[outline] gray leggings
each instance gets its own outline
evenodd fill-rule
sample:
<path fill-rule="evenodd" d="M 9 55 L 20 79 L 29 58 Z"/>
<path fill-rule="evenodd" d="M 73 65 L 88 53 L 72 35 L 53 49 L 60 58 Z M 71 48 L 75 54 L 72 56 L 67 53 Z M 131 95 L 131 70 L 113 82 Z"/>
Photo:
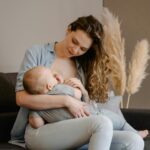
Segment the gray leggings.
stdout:
<path fill-rule="evenodd" d="M 81 118 L 75 119 L 71 119 L 54 123 L 48 124 L 45 125 L 37 129 L 33 129 L 28 125 L 26 130 L 25 137 L 26 144 L 29 149 L 34 150 L 61 150 L 72 149 L 78 147 L 79 147 L 84 144 L 89 143 L 88 149 L 91 150 L 110 150 L 108 149 L 115 150 L 143 150 L 144 146 L 144 143 L 142 138 L 136 133 L 129 131 L 114 131 L 113 133 L 113 128 L 112 123 L 109 119 L 101 114 L 97 115 L 99 116 L 92 116 Z"/>
<path fill-rule="evenodd" d="M 132 131 L 137 133 L 137 131 L 129 124 L 127 122 L 124 118 L 124 117 L 113 112 L 106 109 L 98 109 L 98 111 L 94 112 L 96 111 L 91 111 L 90 109 L 90 111 L 92 115 L 99 115 L 99 114 L 103 115 L 107 117 L 111 120 L 113 126 L 113 130 L 117 130 Z M 58 109 L 51 109 L 47 110 L 39 111 L 39 115 L 37 112 L 32 112 L 32 115 L 35 117 L 36 116 L 44 118 L 44 120 L 45 120 L 49 123 L 51 123 L 65 120 L 69 119 L 73 119 L 73 116 L 69 112 L 67 108 L 60 108 Z"/>

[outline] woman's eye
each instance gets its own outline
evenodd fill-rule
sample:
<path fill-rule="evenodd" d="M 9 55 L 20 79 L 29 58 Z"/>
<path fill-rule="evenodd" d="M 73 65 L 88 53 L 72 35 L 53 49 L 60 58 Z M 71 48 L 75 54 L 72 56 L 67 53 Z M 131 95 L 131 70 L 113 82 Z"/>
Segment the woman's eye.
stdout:
<path fill-rule="evenodd" d="M 77 44 L 76 40 L 72 39 L 72 42 L 77 45 L 78 43 Z"/>
<path fill-rule="evenodd" d="M 88 49 L 83 48 L 80 49 L 84 52 Z"/>

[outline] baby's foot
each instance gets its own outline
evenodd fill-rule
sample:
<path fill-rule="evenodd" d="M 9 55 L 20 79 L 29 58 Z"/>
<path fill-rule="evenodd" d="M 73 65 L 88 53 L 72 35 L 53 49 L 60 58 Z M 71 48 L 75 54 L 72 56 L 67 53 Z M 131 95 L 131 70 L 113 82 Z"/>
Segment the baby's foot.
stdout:
<path fill-rule="evenodd" d="M 143 138 L 148 137 L 146 136 L 150 133 L 149 132 L 148 130 L 140 130 L 142 131 L 138 131 L 139 135 Z"/>

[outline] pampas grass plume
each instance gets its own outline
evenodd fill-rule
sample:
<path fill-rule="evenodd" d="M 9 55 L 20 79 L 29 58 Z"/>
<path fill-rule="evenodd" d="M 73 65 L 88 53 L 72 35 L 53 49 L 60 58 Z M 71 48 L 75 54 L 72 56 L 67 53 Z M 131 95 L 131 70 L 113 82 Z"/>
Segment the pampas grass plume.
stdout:
<path fill-rule="evenodd" d="M 138 92 L 139 89 L 143 80 L 143 78 L 144 80 L 147 74 L 145 71 L 148 65 L 148 60 L 150 59 L 149 50 L 149 44 L 147 40 L 145 39 L 144 39 L 139 42 L 138 41 L 133 52 L 130 63 L 129 64 L 129 71 L 127 85 L 127 89 L 126 89 L 128 94 L 128 98 L 126 108 L 128 108 L 130 99 L 130 96 L 135 93 Z"/>
<path fill-rule="evenodd" d="M 104 47 L 110 58 L 110 67 L 112 71 L 111 76 L 111 80 L 113 88 L 116 94 L 121 95 L 123 96 L 126 88 L 126 68 L 125 59 L 124 44 L 125 46 L 124 38 L 122 38 L 120 26 L 120 24 L 117 17 L 115 16 L 111 13 L 109 11 L 107 8 L 104 8 L 102 16 L 102 22 L 104 30 L 105 35 L 104 38 Z"/>

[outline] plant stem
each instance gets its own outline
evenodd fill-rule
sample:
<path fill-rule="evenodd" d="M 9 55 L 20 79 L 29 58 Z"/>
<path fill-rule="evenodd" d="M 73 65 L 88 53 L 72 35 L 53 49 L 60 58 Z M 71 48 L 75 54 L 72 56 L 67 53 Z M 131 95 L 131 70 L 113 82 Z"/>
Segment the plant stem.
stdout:
<path fill-rule="evenodd" d="M 126 108 L 129 108 L 129 106 L 131 94 L 128 94 L 127 105 L 126 103 Z"/>
<path fill-rule="evenodd" d="M 121 108 L 124 108 L 123 103 L 123 99 L 122 99 L 120 104 Z"/>

